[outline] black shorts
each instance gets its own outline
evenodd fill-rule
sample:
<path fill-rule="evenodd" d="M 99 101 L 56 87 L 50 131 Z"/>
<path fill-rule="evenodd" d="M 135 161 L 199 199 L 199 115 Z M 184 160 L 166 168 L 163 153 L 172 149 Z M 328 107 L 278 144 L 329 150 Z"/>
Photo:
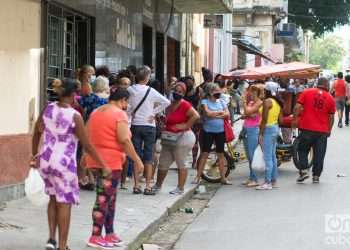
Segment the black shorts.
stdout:
<path fill-rule="evenodd" d="M 212 146 L 215 141 L 216 148 L 216 152 L 219 153 L 224 153 L 225 141 L 225 134 L 224 132 L 218 133 L 213 133 L 202 130 L 202 152 L 206 152 L 207 153 L 211 152 Z"/>

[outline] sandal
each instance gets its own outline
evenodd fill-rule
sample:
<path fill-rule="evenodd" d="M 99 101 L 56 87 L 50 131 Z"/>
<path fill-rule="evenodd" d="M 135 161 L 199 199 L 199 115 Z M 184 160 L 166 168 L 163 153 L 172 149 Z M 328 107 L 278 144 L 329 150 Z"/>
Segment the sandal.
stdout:
<path fill-rule="evenodd" d="M 123 184 L 121 184 L 120 189 L 121 190 L 128 190 L 128 188 Z"/>
<path fill-rule="evenodd" d="M 201 180 L 201 178 L 196 177 L 191 183 L 191 184 L 195 184 L 196 185 L 200 184 Z"/>
<path fill-rule="evenodd" d="M 248 188 L 252 187 L 256 187 L 260 185 L 255 181 L 251 181 L 246 185 Z"/>
<path fill-rule="evenodd" d="M 142 193 L 142 191 L 140 187 L 134 187 L 133 190 L 133 194 L 137 194 L 135 195 L 140 194 Z"/>
<path fill-rule="evenodd" d="M 147 195 L 152 196 L 157 194 L 151 189 L 147 188 L 146 188 L 144 190 L 144 195 Z"/>
<path fill-rule="evenodd" d="M 80 189 L 88 191 L 94 191 L 95 189 L 95 185 L 91 183 L 84 184 L 80 183 L 80 185 L 79 183 Z"/>
<path fill-rule="evenodd" d="M 222 183 L 220 184 L 225 185 L 233 185 L 233 183 L 227 180 L 224 180 L 220 182 Z"/>

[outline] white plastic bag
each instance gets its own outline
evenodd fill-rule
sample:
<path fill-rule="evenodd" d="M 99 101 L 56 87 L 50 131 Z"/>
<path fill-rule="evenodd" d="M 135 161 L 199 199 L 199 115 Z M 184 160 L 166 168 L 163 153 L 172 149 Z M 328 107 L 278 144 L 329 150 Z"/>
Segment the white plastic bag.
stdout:
<path fill-rule="evenodd" d="M 261 146 L 258 146 L 255 151 L 254 154 L 252 162 L 252 168 L 257 171 L 265 171 L 266 167 L 265 166 L 265 162 L 262 149 L 261 150 Z"/>
<path fill-rule="evenodd" d="M 34 205 L 39 206 L 43 206 L 47 204 L 49 200 L 49 198 L 47 194 L 46 196 L 45 189 L 45 184 L 38 170 L 33 168 L 31 168 L 28 176 L 25 181 L 25 192 L 26 196 Z"/>

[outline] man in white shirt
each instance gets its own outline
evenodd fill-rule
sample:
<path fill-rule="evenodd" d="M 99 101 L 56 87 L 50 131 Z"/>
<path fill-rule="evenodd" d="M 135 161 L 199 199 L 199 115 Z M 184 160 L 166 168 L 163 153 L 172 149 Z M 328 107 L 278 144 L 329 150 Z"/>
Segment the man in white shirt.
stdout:
<path fill-rule="evenodd" d="M 132 141 L 137 152 L 144 163 L 146 176 L 146 187 L 144 191 L 144 195 L 153 195 L 155 194 L 151 187 L 153 152 L 153 148 L 156 141 L 156 127 L 155 118 L 156 114 L 160 113 L 166 109 L 166 107 L 170 105 L 170 101 L 155 90 L 147 85 L 150 79 L 151 73 L 151 68 L 144 66 L 137 70 L 136 77 L 138 83 L 128 88 L 130 95 L 129 101 L 128 114 L 131 118 L 131 123 Z M 139 173 L 134 171 L 135 183 L 134 192 L 136 194 L 142 193 L 138 184 Z"/>

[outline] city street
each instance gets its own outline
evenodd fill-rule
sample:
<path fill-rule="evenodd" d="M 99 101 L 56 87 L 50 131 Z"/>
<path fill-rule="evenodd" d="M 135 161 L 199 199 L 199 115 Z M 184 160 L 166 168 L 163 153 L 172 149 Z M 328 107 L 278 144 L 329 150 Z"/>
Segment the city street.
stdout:
<path fill-rule="evenodd" d="M 349 186 L 350 182 L 349 155 L 348 147 L 350 140 L 350 128 L 335 129 L 333 135 L 329 141 L 324 173 L 319 184 L 312 184 L 310 179 L 304 184 L 296 184 L 297 171 L 292 164 L 281 165 L 278 188 L 271 191 L 259 191 L 246 189 L 240 185 L 247 173 L 247 169 L 243 166 L 233 174 L 234 186 L 224 187 L 220 189 L 208 205 L 210 205 L 185 232 L 174 249 L 179 250 L 211 250 L 215 249 L 226 250 L 293 250 L 297 249 L 304 250 L 349 249 L 349 245 L 333 244 L 339 238 L 345 242 L 349 241 L 349 224 L 342 226 L 339 220 L 328 221 L 326 228 L 325 215 L 337 215 L 350 217 L 350 205 Z M 325 229 L 345 230 L 348 234 L 327 234 Z M 346 174 L 347 177 L 337 177 L 337 174 Z"/>

